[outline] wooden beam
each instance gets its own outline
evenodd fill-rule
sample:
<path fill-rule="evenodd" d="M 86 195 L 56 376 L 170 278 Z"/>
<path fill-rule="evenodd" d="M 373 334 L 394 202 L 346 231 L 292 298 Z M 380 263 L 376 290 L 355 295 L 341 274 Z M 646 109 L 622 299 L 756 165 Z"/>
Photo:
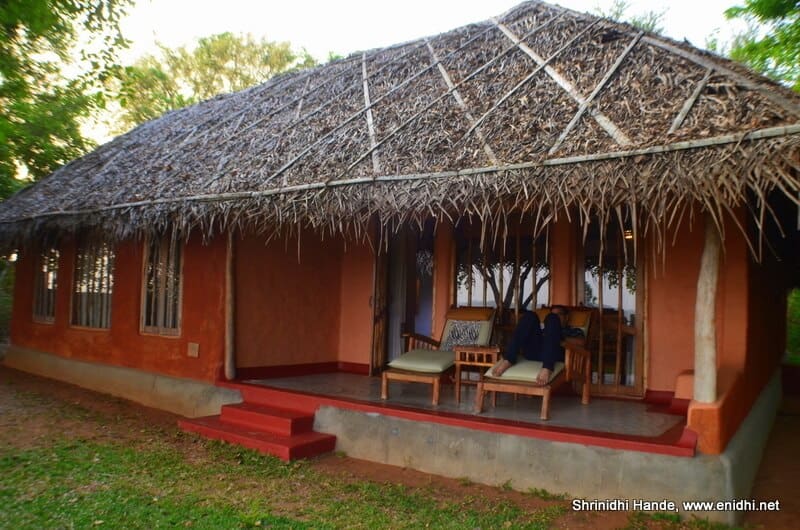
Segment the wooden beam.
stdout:
<path fill-rule="evenodd" d="M 705 238 L 698 279 L 695 308 L 694 351 L 694 400 L 703 403 L 711 403 L 717 400 L 717 354 L 716 331 L 716 296 L 718 284 L 721 242 L 718 227 L 708 212 L 705 216 Z"/>
<path fill-rule="evenodd" d="M 234 291 L 235 287 L 234 276 L 234 248 L 233 241 L 234 235 L 232 231 L 228 231 L 227 238 L 226 266 L 225 277 L 225 357 L 224 366 L 225 376 L 227 380 L 232 380 L 236 378 L 235 343 L 235 295 Z"/>

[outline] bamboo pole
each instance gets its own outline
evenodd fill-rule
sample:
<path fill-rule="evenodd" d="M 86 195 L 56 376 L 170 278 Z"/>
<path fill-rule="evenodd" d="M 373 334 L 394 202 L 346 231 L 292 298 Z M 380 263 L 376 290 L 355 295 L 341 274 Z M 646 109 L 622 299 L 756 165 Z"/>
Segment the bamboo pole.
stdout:
<path fill-rule="evenodd" d="M 558 150 L 558 149 L 586 111 L 619 68 L 625 59 L 637 44 L 640 40 L 644 32 L 639 32 L 623 51 L 583 103 L 580 105 L 579 109 L 565 129 L 561 133 L 556 141 L 549 150 L 547 154 L 551 154 Z"/>
<path fill-rule="evenodd" d="M 499 315 L 502 323 L 504 320 L 504 312 L 505 284 L 504 280 L 505 272 L 505 266 L 506 248 L 505 250 L 506 240 L 503 236 L 502 245 L 498 269 L 499 274 L 498 283 L 498 300 L 496 300 Z"/>
<path fill-rule="evenodd" d="M 580 105 L 584 105 L 587 99 L 563 76 L 558 71 L 546 64 L 546 61 L 528 46 L 519 38 L 506 26 L 493 19 L 493 21 L 501 31 L 525 53 L 531 58 L 540 66 L 544 66 L 545 72 L 576 102 Z M 593 108 L 590 113 L 599 125 L 620 145 L 630 145 L 632 142 L 618 126 L 609 118 L 604 114 L 598 110 Z M 593 26 L 595 22 L 591 22 L 589 27 Z M 572 41 L 567 44 L 571 45 Z"/>
<path fill-rule="evenodd" d="M 739 84 L 750 90 L 756 91 L 768 98 L 788 112 L 796 116 L 800 116 L 800 106 L 794 101 L 784 97 L 774 90 L 767 90 L 762 86 L 754 82 L 747 77 L 738 73 L 733 70 L 727 69 L 711 60 L 684 49 L 676 45 L 665 42 L 653 37 L 647 36 L 642 39 L 648 43 L 669 51 L 677 55 L 709 69 L 713 69 L 724 75 L 732 78 Z"/>
<path fill-rule="evenodd" d="M 368 76 L 366 64 L 366 53 L 362 53 L 362 71 L 364 98 L 366 111 L 365 112 L 370 142 L 370 147 L 374 148 L 377 143 L 373 119 L 372 106 L 370 102 L 370 95 L 368 81 Z M 380 167 L 377 150 L 372 150 L 372 159 L 373 171 L 375 175 L 380 175 Z"/>
<path fill-rule="evenodd" d="M 534 310 L 537 308 L 538 298 L 538 273 L 537 252 L 536 245 L 537 237 L 534 231 L 532 235 L 532 265 L 533 269 L 532 288 L 531 309 Z"/>
<path fill-rule="evenodd" d="M 516 231 L 515 248 L 515 269 L 512 277 L 515 278 L 514 287 L 514 315 L 515 323 L 519 322 L 520 303 L 521 277 L 520 250 L 521 252 L 520 231 L 520 227 L 518 226 Z"/>
<path fill-rule="evenodd" d="M 668 132 L 669 134 L 673 133 L 680 128 L 688 114 L 706 86 L 713 72 L 713 69 L 708 69 L 702 80 L 697 85 L 691 96 L 685 101 L 679 113 L 674 120 Z"/>
<path fill-rule="evenodd" d="M 487 290 L 488 282 L 487 280 L 488 276 L 488 272 L 486 262 L 486 251 L 483 243 L 481 246 L 482 258 L 482 262 L 481 266 L 482 272 L 482 289 L 483 303 L 483 307 L 487 307 Z"/>
<path fill-rule="evenodd" d="M 621 382 L 622 334 L 623 318 L 623 296 L 624 274 L 624 268 L 620 252 L 618 250 L 617 263 L 618 284 L 617 303 L 617 322 L 616 343 L 615 376 L 614 383 L 617 388 Z M 620 237 L 624 247 L 624 237 Z"/>
<path fill-rule="evenodd" d="M 472 292 L 474 277 L 473 269 L 474 270 L 472 247 L 472 240 L 471 235 L 468 235 L 467 240 L 467 264 L 468 268 L 467 279 L 467 306 L 472 307 Z"/>
<path fill-rule="evenodd" d="M 469 110 L 467 105 L 453 82 L 451 77 L 441 62 L 429 40 L 426 37 L 425 43 L 430 54 L 449 90 L 459 107 L 461 108 L 470 124 L 475 124 L 476 120 Z M 476 135 L 481 143 L 485 153 L 492 164 L 499 164 L 498 160 L 482 131 L 475 125 Z M 370 146 L 374 149 L 375 145 Z"/>
<path fill-rule="evenodd" d="M 716 225 L 710 215 L 706 212 L 705 219 L 705 238 L 698 279 L 695 309 L 694 352 L 695 357 L 694 400 L 703 403 L 711 403 L 717 400 L 717 391 L 716 296 L 718 283 L 721 240 Z"/>
<path fill-rule="evenodd" d="M 599 317 L 599 331 L 598 366 L 598 385 L 604 385 L 604 329 L 603 292 L 604 284 L 603 280 L 604 272 L 602 262 L 602 252 L 601 252 L 598 259 L 598 295 Z"/>
<path fill-rule="evenodd" d="M 548 65 L 554 60 L 584 34 L 590 30 L 594 24 L 591 24 L 574 36 L 546 59 L 540 57 L 523 43 L 520 42 L 513 33 L 505 33 L 507 30 L 502 24 L 496 23 L 499 29 L 504 32 L 514 43 L 534 59 L 538 66 L 516 84 L 499 99 L 479 118 L 477 119 L 463 136 L 466 137 L 474 130 L 495 110 L 538 74 L 542 70 L 553 69 Z"/>

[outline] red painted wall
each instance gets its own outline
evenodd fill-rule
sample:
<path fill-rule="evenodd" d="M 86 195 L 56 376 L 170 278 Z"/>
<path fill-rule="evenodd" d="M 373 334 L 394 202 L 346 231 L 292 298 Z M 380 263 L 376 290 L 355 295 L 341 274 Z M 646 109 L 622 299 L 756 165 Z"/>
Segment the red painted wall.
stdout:
<path fill-rule="evenodd" d="M 224 289 L 226 244 L 224 238 L 218 238 L 204 246 L 198 237 L 192 236 L 185 248 L 183 271 L 183 300 L 181 334 L 177 338 L 146 335 L 139 332 L 143 249 L 142 242 L 126 241 L 116 246 L 116 255 L 110 329 L 98 330 L 70 326 L 70 301 L 75 249 L 74 243 L 66 242 L 62 245 L 59 265 L 55 324 L 45 324 L 33 322 L 33 280 L 36 255 L 23 251 L 18 262 L 11 330 L 11 342 L 16 345 L 80 360 L 97 362 L 188 378 L 213 381 L 221 375 L 224 359 Z M 187 357 L 188 342 L 199 343 L 199 358 Z"/>
<path fill-rule="evenodd" d="M 659 255 L 656 262 L 648 265 L 648 284 L 647 299 L 649 352 L 648 389 L 674 391 L 676 376 L 682 371 L 694 369 L 694 326 L 696 289 L 704 238 L 702 220 L 691 227 L 686 222 L 679 228 L 674 246 L 668 246 L 663 264 Z M 743 369 L 747 353 L 748 313 L 749 296 L 748 285 L 749 263 L 748 249 L 743 237 L 733 222 L 726 224 L 726 237 L 721 257 L 716 312 L 718 351 L 718 367 L 739 370 Z M 652 252 L 647 256 L 652 260 Z"/>
<path fill-rule="evenodd" d="M 675 243 L 667 248 L 666 255 L 654 254 L 651 248 L 645 256 L 647 283 L 646 293 L 647 315 L 646 329 L 648 349 L 646 356 L 647 374 L 646 389 L 658 391 L 673 391 L 676 377 L 680 372 L 694 367 L 694 354 L 693 350 L 694 332 L 695 299 L 699 265 L 703 242 L 703 229 L 696 224 L 690 228 L 687 223 L 680 227 Z"/>
<path fill-rule="evenodd" d="M 326 239 L 323 243 L 314 233 L 302 232 L 299 246 L 297 238 L 275 239 L 267 243 L 262 236 L 246 235 L 235 240 L 235 352 L 238 368 L 333 362 L 338 361 L 343 243 L 336 239 Z"/>

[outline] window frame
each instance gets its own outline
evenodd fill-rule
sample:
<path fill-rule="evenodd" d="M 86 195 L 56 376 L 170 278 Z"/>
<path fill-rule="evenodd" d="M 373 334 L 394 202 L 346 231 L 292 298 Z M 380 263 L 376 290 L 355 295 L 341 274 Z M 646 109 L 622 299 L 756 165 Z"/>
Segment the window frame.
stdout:
<path fill-rule="evenodd" d="M 453 248 L 452 275 L 452 304 L 458 307 L 460 300 L 460 288 L 458 278 L 459 257 L 458 252 L 459 236 L 467 241 L 468 249 L 468 259 L 474 264 L 477 255 L 489 256 L 492 252 L 484 252 L 480 245 L 481 228 L 470 224 L 464 227 L 461 234 L 454 234 Z M 531 248 L 532 255 L 536 256 L 533 247 L 543 245 L 545 249 L 544 259 L 550 276 L 552 269 L 552 256 L 549 243 L 549 229 L 545 228 L 535 237 L 521 221 L 508 233 L 506 238 L 502 241 L 503 249 L 507 244 L 512 246 L 512 251 L 515 256 L 527 250 L 520 247 L 522 239 L 530 238 L 530 243 L 526 246 Z M 519 305 L 519 311 L 526 310 L 523 305 L 522 292 L 517 288 L 505 284 L 502 275 L 498 284 L 502 298 L 508 289 L 515 289 L 511 304 L 508 308 L 503 306 L 502 300 L 493 300 L 494 296 L 486 287 L 485 282 L 481 284 L 485 292 L 483 298 L 483 304 L 472 304 L 472 288 L 468 288 L 468 292 L 466 304 L 461 304 L 468 307 L 495 307 L 500 312 L 510 312 L 515 314 Z M 530 310 L 537 308 L 538 294 L 543 288 L 547 288 L 547 298 L 546 305 L 550 304 L 552 293 L 550 286 L 550 277 L 542 287 L 535 289 L 537 293 L 530 302 Z M 534 272 L 530 279 L 526 279 L 526 283 L 530 281 L 532 291 L 537 281 L 538 273 Z M 513 270 L 521 266 L 519 258 L 515 257 L 513 264 L 505 266 Z M 471 268 L 468 277 L 467 284 L 474 282 L 474 273 Z M 485 276 L 488 270 L 484 264 L 482 269 Z M 492 263 L 492 269 L 496 267 L 497 263 Z M 499 260 L 505 260 L 504 254 Z"/>
<path fill-rule="evenodd" d="M 148 236 L 143 243 L 143 254 L 141 272 L 141 288 L 140 307 L 139 330 L 141 335 L 150 335 L 168 338 L 181 338 L 182 332 L 184 279 L 185 243 L 182 239 L 175 236 L 161 235 L 162 236 Z M 169 245 L 177 250 L 179 261 L 175 276 L 178 282 L 177 290 L 176 327 L 171 327 L 146 324 L 148 301 L 148 285 L 147 278 L 153 240 L 157 237 L 162 247 Z M 166 280 L 162 280 L 159 290 L 160 294 L 167 292 Z M 160 258 L 160 262 L 169 261 L 169 254 L 160 253 L 166 258 Z M 164 318 L 162 314 L 160 318 Z"/>
<path fill-rule="evenodd" d="M 34 322 L 46 324 L 55 324 L 57 296 L 59 281 L 59 273 L 61 254 L 58 248 L 54 246 L 49 246 L 45 250 L 39 249 L 36 255 L 34 267 L 32 317 Z M 52 302 L 44 309 L 49 309 L 52 314 L 48 314 L 39 311 L 41 309 L 39 302 L 44 302 L 52 298 L 43 293 L 51 289 L 44 288 L 44 284 L 49 283 L 48 278 L 48 274 L 53 274 Z M 48 264 L 52 263 L 54 253 L 55 268 L 45 270 L 44 267 Z"/>
<path fill-rule="evenodd" d="M 110 331 L 112 323 L 113 295 L 114 291 L 116 256 L 116 249 L 114 245 L 104 241 L 94 241 L 86 239 L 76 242 L 73 260 L 73 268 L 71 277 L 69 327 L 93 331 Z M 84 279 L 79 277 L 80 265 L 79 258 L 90 249 L 96 260 L 100 253 L 105 253 L 106 257 L 105 271 L 100 273 L 100 288 L 103 289 L 103 282 L 107 283 L 108 294 L 104 307 L 101 302 L 100 323 L 91 322 L 92 314 L 87 312 L 90 322 L 78 321 L 76 313 L 76 295 L 79 295 L 78 286 Z M 92 293 L 87 290 L 87 294 L 105 294 L 103 293 Z M 93 271 L 96 277 L 97 272 Z"/>

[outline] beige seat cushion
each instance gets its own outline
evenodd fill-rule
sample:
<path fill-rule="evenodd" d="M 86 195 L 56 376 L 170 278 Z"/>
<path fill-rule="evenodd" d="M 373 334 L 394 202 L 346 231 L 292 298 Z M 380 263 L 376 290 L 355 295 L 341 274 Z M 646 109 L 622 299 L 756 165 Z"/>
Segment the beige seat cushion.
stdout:
<path fill-rule="evenodd" d="M 439 373 L 443 372 L 455 364 L 455 356 L 453 351 L 441 350 L 432 350 L 416 349 L 405 353 L 396 359 L 388 363 L 391 368 L 426 373 Z"/>
<path fill-rule="evenodd" d="M 542 367 L 542 361 L 533 361 L 525 359 L 519 359 L 517 363 L 508 368 L 502 375 L 498 377 L 492 375 L 493 366 L 485 373 L 485 377 L 497 380 L 508 381 L 517 381 L 531 383 L 535 383 Z M 551 382 L 564 368 L 564 362 L 557 362 L 554 367 L 550 380 Z"/>

